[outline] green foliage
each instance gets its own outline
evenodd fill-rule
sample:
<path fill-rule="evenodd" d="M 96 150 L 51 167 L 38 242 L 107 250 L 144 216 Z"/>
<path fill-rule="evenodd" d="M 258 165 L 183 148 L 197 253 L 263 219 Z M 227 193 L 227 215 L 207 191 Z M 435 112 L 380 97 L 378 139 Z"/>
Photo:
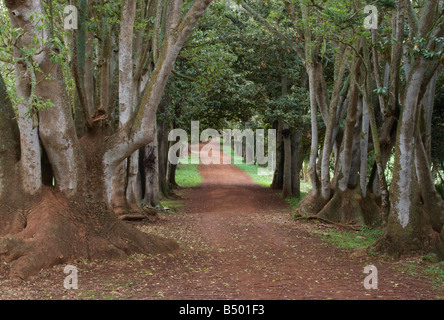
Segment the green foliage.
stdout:
<path fill-rule="evenodd" d="M 393 0 L 378 0 L 376 3 L 377 7 L 384 9 L 392 9 L 396 8 L 396 2 Z"/>
<path fill-rule="evenodd" d="M 229 12 L 225 11 L 224 1 L 215 1 L 209 8 L 194 30 L 193 35 L 185 45 L 175 66 L 175 72 L 170 79 L 167 94 L 173 100 L 168 110 L 160 116 L 175 122 L 176 127 L 188 128 L 191 120 L 201 120 L 201 127 L 224 128 L 234 128 L 246 123 L 255 128 L 263 128 L 270 127 L 271 123 L 278 118 L 284 119 L 292 125 L 308 131 L 309 123 L 307 112 L 309 108 L 308 91 L 300 86 L 303 68 L 295 53 L 287 48 L 282 42 L 269 33 L 260 28 L 251 16 L 242 10 L 233 9 Z M 270 21 L 277 19 L 288 25 L 281 5 L 273 1 L 266 1 L 263 9 Z M 282 98 L 282 78 L 284 74 L 287 78 L 288 86 L 288 95 Z"/>
<path fill-rule="evenodd" d="M 436 190 L 438 193 L 442 198 L 444 201 L 444 186 L 441 184 L 436 184 L 435 186 Z"/>

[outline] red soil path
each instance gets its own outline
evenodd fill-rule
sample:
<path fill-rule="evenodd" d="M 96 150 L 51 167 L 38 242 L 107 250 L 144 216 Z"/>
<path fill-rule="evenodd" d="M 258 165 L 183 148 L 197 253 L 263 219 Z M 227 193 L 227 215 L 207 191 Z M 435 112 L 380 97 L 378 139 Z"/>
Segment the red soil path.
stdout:
<path fill-rule="evenodd" d="M 385 262 L 369 257 L 350 259 L 350 251 L 336 249 L 321 240 L 319 234 L 314 231 L 321 227 L 309 222 L 291 221 L 291 210 L 288 205 L 276 192 L 253 183 L 249 175 L 233 165 L 201 165 L 199 170 L 203 180 L 202 185 L 191 190 L 186 201 L 186 211 L 195 216 L 202 236 L 219 256 L 220 265 L 214 266 L 214 271 L 237 284 L 240 299 L 434 299 L 439 293 L 430 290 L 430 285 L 425 279 L 418 279 L 396 269 L 393 262 Z M 378 268 L 379 285 L 377 290 L 368 290 L 364 288 L 364 267 L 371 264 Z"/>
<path fill-rule="evenodd" d="M 321 239 L 321 234 L 331 229 L 317 223 L 291 219 L 291 208 L 276 192 L 253 183 L 249 175 L 233 165 L 201 165 L 199 169 L 204 182 L 198 187 L 179 190 L 181 207 L 173 214 L 163 214 L 157 222 L 132 222 L 135 226 L 146 232 L 154 233 L 177 240 L 181 248 L 180 252 L 167 255 L 154 255 L 150 256 L 134 255 L 123 261 L 98 261 L 80 260 L 72 263 L 78 270 L 78 290 L 65 290 L 63 284 L 64 279 L 63 264 L 43 271 L 25 283 L 15 283 L 8 278 L 9 264 L 0 264 L 0 299 L 94 299 L 205 300 L 268 299 L 272 300 L 371 299 L 444 299 L 444 291 L 433 290 L 429 279 L 417 273 L 411 274 L 406 266 L 413 263 L 420 263 L 421 259 L 397 260 L 379 256 L 370 256 L 350 258 L 351 251 L 337 248 Z M 379 285 L 377 290 L 364 289 L 364 268 L 368 265 L 375 265 L 378 270 Z"/>

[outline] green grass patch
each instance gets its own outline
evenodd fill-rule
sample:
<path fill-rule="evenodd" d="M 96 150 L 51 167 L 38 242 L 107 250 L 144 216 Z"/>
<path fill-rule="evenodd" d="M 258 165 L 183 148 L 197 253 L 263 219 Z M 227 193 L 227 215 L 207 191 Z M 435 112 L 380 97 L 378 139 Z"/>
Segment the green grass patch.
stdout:
<path fill-rule="evenodd" d="M 442 291 L 444 294 L 444 262 L 439 262 L 441 263 L 435 263 L 431 265 L 422 267 L 422 273 L 423 271 L 424 275 L 431 279 L 433 288 L 434 289 Z M 441 298 L 444 299 L 444 297 Z"/>
<path fill-rule="evenodd" d="M 268 175 L 259 175 L 258 172 L 258 166 L 253 164 L 248 164 L 242 163 L 244 164 L 235 164 L 238 168 L 249 174 L 253 181 L 258 184 L 265 187 L 269 187 L 271 184 L 273 179 L 273 175 L 272 174 Z"/>
<path fill-rule="evenodd" d="M 181 201 L 177 200 L 161 200 L 160 203 L 163 208 L 165 208 L 166 207 L 175 209 L 176 208 L 184 207 L 184 205 Z"/>
<path fill-rule="evenodd" d="M 292 196 L 285 199 L 290 205 L 291 209 L 294 210 L 298 207 L 299 203 L 302 199 L 307 193 L 308 192 L 302 192 L 301 190 L 301 194 L 300 197 L 298 197 Z"/>
<path fill-rule="evenodd" d="M 196 164 L 183 164 L 179 163 L 177 167 L 176 174 L 175 179 L 176 177 L 176 183 L 181 187 L 194 187 L 200 185 L 202 181 L 202 178 L 198 170 L 198 165 Z"/>
<path fill-rule="evenodd" d="M 307 182 L 302 180 L 300 183 L 300 196 L 298 197 L 292 196 L 285 199 L 290 205 L 291 209 L 294 210 L 298 208 L 299 203 L 311 189 L 311 185 L 310 182 Z"/>
<path fill-rule="evenodd" d="M 259 175 L 258 173 L 259 165 L 255 164 L 247 164 L 242 157 L 238 155 L 234 152 L 233 148 L 231 148 L 231 153 L 230 155 L 232 159 L 232 163 L 240 169 L 247 173 L 251 177 L 254 182 L 260 185 L 265 187 L 269 187 L 271 185 L 273 178 L 273 173 L 272 173 L 265 175 Z M 223 150 L 223 146 L 221 143 L 221 150 Z"/>
<path fill-rule="evenodd" d="M 444 299 L 444 261 L 437 262 L 436 254 L 427 254 L 422 257 L 421 261 L 415 260 L 406 264 L 402 264 L 401 266 L 398 266 L 398 271 L 406 272 L 412 276 L 430 280 L 433 289 L 443 292 L 443 296 L 436 297 L 440 299 Z"/>
<path fill-rule="evenodd" d="M 326 235 L 325 233 L 322 237 L 326 242 L 331 243 L 340 248 L 357 250 L 365 248 L 373 244 L 382 236 L 383 230 L 380 228 L 375 228 L 365 227 L 358 231 L 346 231 L 330 230 Z"/>

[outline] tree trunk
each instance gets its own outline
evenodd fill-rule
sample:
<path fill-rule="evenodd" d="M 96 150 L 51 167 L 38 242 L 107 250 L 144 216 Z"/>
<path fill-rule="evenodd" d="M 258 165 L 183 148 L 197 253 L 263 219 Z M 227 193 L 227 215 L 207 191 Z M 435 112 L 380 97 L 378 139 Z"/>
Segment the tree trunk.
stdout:
<path fill-rule="evenodd" d="M 127 202 L 132 211 L 139 211 L 139 205 L 142 200 L 142 195 L 140 174 L 139 165 L 139 154 L 140 150 L 136 150 L 131 156 L 128 161 L 128 171 L 127 169 L 128 179 L 126 193 Z"/>
<path fill-rule="evenodd" d="M 156 140 L 144 147 L 143 157 L 142 157 L 144 181 L 144 193 L 143 202 L 148 205 L 155 206 L 159 205 L 159 187 L 158 164 L 158 157 L 157 138 Z"/>
<path fill-rule="evenodd" d="M 159 192 L 162 197 L 168 197 L 171 195 L 167 179 L 168 161 L 168 146 L 169 148 L 168 133 L 169 125 L 162 120 L 158 121 L 158 166 Z"/>
<path fill-rule="evenodd" d="M 292 193 L 292 166 L 291 168 L 292 161 L 291 157 L 292 153 L 291 148 L 291 131 L 285 123 L 282 131 L 284 150 L 284 159 L 283 174 L 283 178 L 282 197 L 285 198 L 289 197 Z"/>
<path fill-rule="evenodd" d="M 412 68 L 403 101 L 403 109 L 398 128 L 398 132 L 395 149 L 395 159 L 390 197 L 391 203 L 386 232 L 383 238 L 375 247 L 393 254 L 404 254 L 412 252 L 435 252 L 444 260 L 443 232 L 444 216 L 444 203 L 436 192 L 431 175 L 429 162 L 424 145 L 420 137 L 417 120 L 418 116 L 418 100 L 419 92 L 428 64 L 422 57 Z"/>
<path fill-rule="evenodd" d="M 312 193 L 317 194 L 319 190 L 318 183 L 319 183 L 318 176 L 316 172 L 316 168 L 318 152 L 318 136 L 317 113 L 315 93 L 315 78 L 313 66 L 307 65 L 307 71 L 309 79 L 310 104 L 311 108 L 311 150 L 309 164 L 309 174 L 312 187 Z"/>
<path fill-rule="evenodd" d="M 45 100 L 51 100 L 54 106 L 38 113 L 39 124 L 38 133 L 53 169 L 56 184 L 55 188 L 45 188 L 30 201 L 18 202 L 23 207 L 15 211 L 21 218 L 20 228 L 15 228 L 13 233 L 0 228 L 0 257 L 4 262 L 11 263 L 11 276 L 23 279 L 56 264 L 72 262 L 80 258 L 95 259 L 125 258 L 128 254 L 137 253 L 145 254 L 152 253 L 172 252 L 178 249 L 177 242 L 146 234 L 117 218 L 111 208 L 112 178 L 119 164 L 143 146 L 151 142 L 154 137 L 154 126 L 157 109 L 168 79 L 178 54 L 190 32 L 211 1 L 207 0 L 195 1 L 180 21 L 181 1 L 174 1 L 168 16 L 168 30 L 161 48 L 158 61 L 140 101 L 140 106 L 131 117 L 131 124 L 110 135 L 108 121 L 112 119 L 107 89 L 110 85 L 109 46 L 105 51 L 101 77 L 101 108 L 90 119 L 93 125 L 79 141 L 76 135 L 72 113 L 66 101 L 65 85 L 60 67 L 51 60 L 51 48 L 42 46 L 50 36 L 41 21 L 33 23 L 30 14 L 45 14 L 41 2 L 27 0 L 19 1 L 9 0 L 4 2 L 8 8 L 13 26 L 25 30 L 17 45 L 22 49 L 29 48 L 35 34 L 42 45 L 38 53 L 31 57 L 28 66 L 37 65 L 40 70 L 35 72 L 35 96 Z M 23 172 L 40 173 L 40 165 L 28 166 L 22 152 L 21 159 Z M 0 221 L 8 221 L 9 213 L 1 210 Z M 8 139 L 2 130 L 0 134 L 0 146 L 4 139 Z"/>
<path fill-rule="evenodd" d="M 284 151 L 282 131 L 283 131 L 283 125 L 282 120 L 276 120 L 274 123 L 274 128 L 276 131 L 276 166 L 275 171 L 273 176 L 273 180 L 271 185 L 271 189 L 281 190 L 283 186 L 284 164 Z"/>
<path fill-rule="evenodd" d="M 20 183 L 21 179 L 21 173 L 18 166 L 20 158 L 20 134 L 18 125 L 15 119 L 15 114 L 7 93 L 5 85 L 1 73 L 0 76 L 0 234 L 12 233 L 23 228 L 24 219 L 20 219 L 20 215 L 15 211 L 18 204 L 24 202 L 22 188 Z"/>
<path fill-rule="evenodd" d="M 368 107 L 366 103 L 364 98 L 361 98 L 362 110 L 363 113 L 362 118 L 362 128 L 360 136 L 360 170 L 359 168 L 360 176 L 359 183 L 363 196 L 366 197 L 367 195 L 367 179 L 368 157 L 368 153 L 369 131 L 369 122 Z"/>
<path fill-rule="evenodd" d="M 302 135 L 300 131 L 294 130 L 292 137 L 291 146 L 291 185 L 292 195 L 299 198 L 300 196 L 300 175 L 302 164 L 303 158 L 302 160 L 301 147 L 301 139 Z"/>

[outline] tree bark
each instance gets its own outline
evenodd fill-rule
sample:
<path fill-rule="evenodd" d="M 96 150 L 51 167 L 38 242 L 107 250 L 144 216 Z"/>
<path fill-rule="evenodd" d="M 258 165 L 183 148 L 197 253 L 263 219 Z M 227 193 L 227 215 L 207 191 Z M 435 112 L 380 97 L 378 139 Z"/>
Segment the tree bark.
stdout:
<path fill-rule="evenodd" d="M 282 132 L 284 149 L 284 159 L 283 174 L 283 178 L 282 197 L 285 198 L 289 197 L 292 193 L 292 169 L 291 165 L 292 163 L 291 154 L 292 156 L 291 147 L 291 133 L 289 128 L 287 124 L 284 124 Z"/>
<path fill-rule="evenodd" d="M 299 198 L 301 194 L 300 187 L 300 175 L 302 163 L 303 159 L 302 160 L 301 147 L 301 139 L 302 135 L 299 130 L 294 130 L 292 137 L 291 146 L 291 185 L 292 195 Z"/>
<path fill-rule="evenodd" d="M 144 147 L 143 160 L 144 184 L 144 193 L 143 202 L 154 207 L 159 205 L 159 183 L 158 156 L 157 137 L 153 142 L 148 145 Z"/>
<path fill-rule="evenodd" d="M 271 189 L 281 190 L 283 186 L 284 164 L 284 154 L 283 137 L 282 133 L 283 129 L 283 121 L 279 119 L 274 122 L 274 128 L 276 131 L 276 166 L 271 186 Z"/>
<path fill-rule="evenodd" d="M 421 88 L 427 88 L 432 78 L 425 75 L 431 71 L 432 63 L 420 55 L 412 58 L 404 93 L 401 102 L 403 106 L 399 121 L 395 150 L 395 159 L 390 196 L 391 203 L 386 232 L 381 241 L 376 244 L 377 248 L 398 254 L 414 252 L 433 252 L 438 254 L 440 258 L 444 259 L 443 231 L 444 217 L 444 204 L 442 200 L 436 193 L 431 174 L 426 148 L 422 139 L 425 129 L 420 123 L 419 111 Z M 431 50 L 435 49 L 436 43 L 435 39 L 444 33 L 444 22 L 435 25 L 434 21 L 438 14 L 438 2 L 426 0 L 416 35 L 421 38 L 433 33 L 432 39 L 426 44 L 426 49 Z"/>
<path fill-rule="evenodd" d="M 168 21 L 168 32 L 162 45 L 159 58 L 142 97 L 128 124 L 114 133 L 108 129 L 111 111 L 107 91 L 110 86 L 109 41 L 105 47 L 100 86 L 101 108 L 94 114 L 91 128 L 80 141 L 76 135 L 72 113 L 66 101 L 65 84 L 60 67 L 51 60 L 51 49 L 42 45 L 50 36 L 44 26 L 33 23 L 29 15 L 37 13 L 44 14 L 41 2 L 28 0 L 20 1 L 9 0 L 5 2 L 9 11 L 13 25 L 24 29 L 25 33 L 21 38 L 20 46 L 27 49 L 35 33 L 39 38 L 41 46 L 38 54 L 31 57 L 32 63 L 39 66 L 40 71 L 35 73 L 35 95 L 42 99 L 50 99 L 54 106 L 38 113 L 39 118 L 38 136 L 41 140 L 54 172 L 56 188 L 44 188 L 40 197 L 34 197 L 32 205 L 23 208 L 27 214 L 22 217 L 21 229 L 0 238 L 0 259 L 12 264 L 11 276 L 25 279 L 41 270 L 56 264 L 70 262 L 80 258 L 123 258 L 132 253 L 154 253 L 173 252 L 179 248 L 176 242 L 146 234 L 118 219 L 111 207 L 112 177 L 119 164 L 143 146 L 151 142 L 154 137 L 155 115 L 169 75 L 179 52 L 192 29 L 211 1 L 207 0 L 196 0 L 180 22 L 181 1 L 174 2 L 173 9 L 166 17 Z M 40 167 L 23 166 L 24 160 L 22 166 L 32 172 L 40 172 Z M 0 221 L 4 220 L 4 214 L 0 211 Z M 43 27 L 37 33 L 36 27 Z"/>

